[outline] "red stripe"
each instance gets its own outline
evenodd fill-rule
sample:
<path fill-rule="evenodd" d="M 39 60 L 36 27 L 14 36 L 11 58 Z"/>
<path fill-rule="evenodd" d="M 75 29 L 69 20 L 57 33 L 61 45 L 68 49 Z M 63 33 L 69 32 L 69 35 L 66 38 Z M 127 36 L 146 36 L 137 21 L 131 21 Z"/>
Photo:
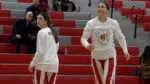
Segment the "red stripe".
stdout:
<path fill-rule="evenodd" d="M 92 63 L 93 61 L 93 65 L 95 73 L 95 74 L 99 83 L 100 84 L 102 84 L 101 76 L 100 75 L 98 69 L 96 65 L 95 59 L 93 59 Z"/>
<path fill-rule="evenodd" d="M 111 81 L 110 80 L 112 76 L 114 67 L 114 60 L 115 59 L 111 58 L 109 60 L 109 66 L 106 80 L 106 84 L 110 84 Z M 93 59 L 93 63 L 95 72 L 99 82 L 99 84 L 103 84 L 102 83 L 101 77 L 98 71 L 98 68 L 96 64 L 95 59 Z M 100 63 L 104 71 L 104 62 L 107 60 L 99 60 Z M 113 81 L 112 81 L 113 83 L 115 82 Z"/>
<path fill-rule="evenodd" d="M 106 84 L 110 84 L 111 80 L 110 82 L 113 72 L 114 66 L 114 58 L 110 58 L 109 61 L 109 66 L 107 76 L 106 80 Z"/>
<path fill-rule="evenodd" d="M 56 73 L 52 73 L 50 80 L 48 80 L 48 75 L 46 71 L 45 73 L 44 84 L 54 84 L 55 79 L 56 75 Z M 40 84 L 40 81 L 41 71 L 39 70 L 36 71 L 36 76 L 37 84 Z M 48 81 L 49 81 L 49 82 L 48 83 Z"/>
<path fill-rule="evenodd" d="M 48 84 L 48 73 L 46 71 L 45 74 L 44 84 Z"/>
<path fill-rule="evenodd" d="M 103 70 L 104 70 L 104 64 L 106 60 L 99 60 L 100 63 Z"/>
<path fill-rule="evenodd" d="M 55 79 L 56 75 L 56 73 L 52 73 L 49 83 L 50 84 L 54 84 Z"/>
<path fill-rule="evenodd" d="M 40 84 L 40 81 L 41 71 L 39 70 L 36 71 L 36 76 L 37 84 Z"/>

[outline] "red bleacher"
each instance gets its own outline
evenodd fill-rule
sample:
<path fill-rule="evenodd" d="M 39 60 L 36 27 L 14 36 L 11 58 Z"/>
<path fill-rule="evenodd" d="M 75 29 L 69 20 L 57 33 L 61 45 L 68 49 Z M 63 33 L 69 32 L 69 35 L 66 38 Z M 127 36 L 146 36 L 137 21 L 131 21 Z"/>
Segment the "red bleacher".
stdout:
<path fill-rule="evenodd" d="M 138 17 L 137 23 L 142 25 L 144 31 L 149 32 L 150 31 L 149 28 L 150 26 L 147 24 L 150 23 L 150 15 L 147 15 L 148 10 L 147 9 L 150 3 L 150 1 L 145 1 L 146 5 L 146 8 L 141 8 L 143 9 L 139 8 L 129 8 L 123 7 L 119 9 L 121 14 L 121 15 L 126 16 L 131 20 L 131 22 L 135 23 L 135 15 L 139 16 Z"/>
<path fill-rule="evenodd" d="M 119 9 L 121 13 L 122 17 L 123 16 L 136 15 L 136 14 L 139 15 L 143 15 L 141 14 L 145 15 L 146 13 L 146 9 L 132 8 L 126 8 L 124 7 Z"/>
<path fill-rule="evenodd" d="M 123 3 L 121 2 L 124 0 L 114 0 L 114 8 L 118 9 L 123 7 Z M 108 3 L 111 8 L 112 6 L 112 0 L 106 0 Z"/>

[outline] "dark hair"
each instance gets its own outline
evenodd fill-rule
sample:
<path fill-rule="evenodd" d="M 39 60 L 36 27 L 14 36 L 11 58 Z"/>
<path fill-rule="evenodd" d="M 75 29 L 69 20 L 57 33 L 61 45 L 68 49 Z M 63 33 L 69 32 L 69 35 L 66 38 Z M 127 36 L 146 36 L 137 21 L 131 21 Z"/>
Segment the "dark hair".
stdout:
<path fill-rule="evenodd" d="M 108 11 L 110 9 L 108 3 L 104 1 L 105 2 L 99 2 L 98 5 L 98 7 L 100 3 L 106 4 L 105 5 Z"/>
<path fill-rule="evenodd" d="M 34 15 L 32 11 L 26 11 L 25 14 L 24 18 L 25 20 L 28 12 L 32 12 L 33 16 L 32 17 L 33 20 Z"/>
<path fill-rule="evenodd" d="M 143 59 L 143 61 L 147 61 L 150 60 L 150 46 L 146 46 L 143 53 L 142 53 L 140 60 L 140 64 L 142 60 L 141 59 Z"/>
<path fill-rule="evenodd" d="M 46 19 L 48 27 L 52 30 L 51 31 L 56 43 L 60 42 L 59 41 L 57 34 L 51 23 L 49 15 L 47 12 L 40 12 L 39 15 L 42 15 L 44 18 L 45 21 Z"/>

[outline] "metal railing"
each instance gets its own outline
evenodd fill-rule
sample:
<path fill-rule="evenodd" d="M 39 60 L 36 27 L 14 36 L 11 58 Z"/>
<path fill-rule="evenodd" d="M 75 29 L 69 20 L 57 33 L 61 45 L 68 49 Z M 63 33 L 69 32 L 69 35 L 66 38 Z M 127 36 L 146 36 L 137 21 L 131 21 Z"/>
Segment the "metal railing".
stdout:
<path fill-rule="evenodd" d="M 142 21 L 144 16 L 144 10 L 140 9 L 142 8 L 137 7 L 134 5 L 133 4 L 131 11 L 131 15 L 132 15 L 134 19 L 133 19 L 135 23 L 134 29 L 134 33 L 133 38 L 136 38 L 137 36 L 137 29 L 138 21 Z M 135 8 L 141 10 L 142 14 L 142 15 L 143 16 L 139 18 L 138 16 L 141 15 L 141 14 L 136 14 L 138 13 L 134 14 L 134 12 Z"/>

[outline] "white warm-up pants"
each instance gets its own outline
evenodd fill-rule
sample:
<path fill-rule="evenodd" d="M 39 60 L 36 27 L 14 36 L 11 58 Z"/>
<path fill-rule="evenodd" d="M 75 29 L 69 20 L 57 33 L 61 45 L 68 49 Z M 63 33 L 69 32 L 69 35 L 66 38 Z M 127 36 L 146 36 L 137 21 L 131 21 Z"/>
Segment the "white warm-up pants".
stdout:
<path fill-rule="evenodd" d="M 115 78 L 116 64 L 116 58 L 111 58 L 104 60 L 96 59 L 92 59 L 92 65 L 95 77 L 95 84 L 115 84 Z"/>
<path fill-rule="evenodd" d="M 50 72 L 46 72 L 39 70 L 35 69 L 34 76 L 34 82 L 33 80 L 34 84 L 55 84 L 56 80 L 56 78 L 57 74 L 55 73 Z"/>

